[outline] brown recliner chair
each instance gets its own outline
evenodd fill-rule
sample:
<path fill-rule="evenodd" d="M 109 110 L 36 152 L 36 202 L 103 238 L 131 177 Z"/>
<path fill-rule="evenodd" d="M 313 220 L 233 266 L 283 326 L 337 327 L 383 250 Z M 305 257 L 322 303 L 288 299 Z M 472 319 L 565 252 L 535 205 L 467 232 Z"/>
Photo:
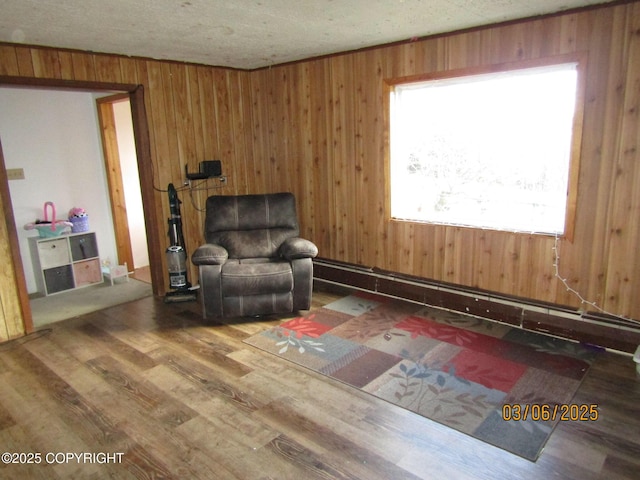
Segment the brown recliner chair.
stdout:
<path fill-rule="evenodd" d="M 205 243 L 192 254 L 192 262 L 199 267 L 200 296 L 203 308 L 203 316 L 227 317 L 285 313 L 309 309 L 311 302 L 313 267 L 312 260 L 318 253 L 317 247 L 310 241 L 300 238 L 294 195 L 290 193 L 230 196 L 210 196 L 206 202 L 205 231 Z"/>

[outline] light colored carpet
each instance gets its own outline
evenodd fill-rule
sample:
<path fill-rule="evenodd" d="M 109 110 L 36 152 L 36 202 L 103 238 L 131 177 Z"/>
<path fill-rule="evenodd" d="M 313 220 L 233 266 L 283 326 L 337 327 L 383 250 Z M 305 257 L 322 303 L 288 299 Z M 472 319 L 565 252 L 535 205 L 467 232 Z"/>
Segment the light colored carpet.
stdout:
<path fill-rule="evenodd" d="M 152 295 L 152 285 L 129 277 L 129 280 L 121 279 L 116 280 L 113 286 L 108 282 L 53 295 L 30 299 L 34 326 L 38 328 L 51 323 L 89 313 Z"/>

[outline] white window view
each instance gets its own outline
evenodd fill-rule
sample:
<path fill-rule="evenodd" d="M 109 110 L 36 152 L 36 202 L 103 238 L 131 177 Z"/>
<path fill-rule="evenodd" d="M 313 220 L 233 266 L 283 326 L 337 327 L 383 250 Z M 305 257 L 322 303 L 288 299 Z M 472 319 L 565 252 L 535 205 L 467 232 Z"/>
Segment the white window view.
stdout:
<path fill-rule="evenodd" d="M 564 233 L 577 82 L 577 63 L 557 65 L 395 85 L 391 94 L 390 169 L 391 217 L 397 219 L 512 231 L 558 234 Z"/>

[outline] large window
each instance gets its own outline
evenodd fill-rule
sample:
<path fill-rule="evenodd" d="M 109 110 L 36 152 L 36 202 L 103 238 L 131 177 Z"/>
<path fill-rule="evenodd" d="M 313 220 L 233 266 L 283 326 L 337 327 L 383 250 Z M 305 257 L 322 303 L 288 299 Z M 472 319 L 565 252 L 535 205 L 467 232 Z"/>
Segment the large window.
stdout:
<path fill-rule="evenodd" d="M 555 234 L 564 234 L 567 217 L 574 124 L 578 79 L 578 62 L 570 62 L 554 65 L 394 84 L 390 96 L 390 185 L 391 217 L 397 219 L 503 230 Z"/>

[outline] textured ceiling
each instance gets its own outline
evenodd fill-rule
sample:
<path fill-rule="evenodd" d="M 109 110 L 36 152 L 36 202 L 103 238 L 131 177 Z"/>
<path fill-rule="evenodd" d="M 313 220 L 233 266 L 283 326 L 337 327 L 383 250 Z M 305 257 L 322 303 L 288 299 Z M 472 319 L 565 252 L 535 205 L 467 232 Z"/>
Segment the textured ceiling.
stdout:
<path fill-rule="evenodd" d="M 247 69 L 251 69 L 440 33 L 604 3 L 612 0 L 227 0 L 0 0 L 0 41 L 85 50 Z"/>

